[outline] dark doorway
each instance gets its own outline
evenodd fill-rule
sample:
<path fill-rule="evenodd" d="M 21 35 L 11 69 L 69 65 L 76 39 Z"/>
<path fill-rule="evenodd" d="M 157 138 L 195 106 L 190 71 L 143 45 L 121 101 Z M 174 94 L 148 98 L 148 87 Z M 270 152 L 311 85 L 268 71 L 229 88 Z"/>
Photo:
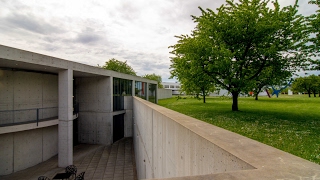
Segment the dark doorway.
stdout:
<path fill-rule="evenodd" d="M 123 138 L 124 136 L 124 114 L 120 114 L 120 115 L 113 116 L 113 142 L 115 142 Z"/>
<path fill-rule="evenodd" d="M 76 78 L 74 78 L 73 81 L 73 115 L 79 116 L 78 115 L 79 113 L 79 104 L 77 98 L 77 87 Z M 79 140 L 78 142 L 79 137 L 77 136 L 79 136 L 78 123 L 78 117 L 77 118 L 73 120 L 73 146 L 75 146 L 79 144 Z"/>
<path fill-rule="evenodd" d="M 75 146 L 79 144 L 78 137 L 79 132 L 78 131 L 78 118 L 77 118 L 73 120 L 73 146 Z"/>

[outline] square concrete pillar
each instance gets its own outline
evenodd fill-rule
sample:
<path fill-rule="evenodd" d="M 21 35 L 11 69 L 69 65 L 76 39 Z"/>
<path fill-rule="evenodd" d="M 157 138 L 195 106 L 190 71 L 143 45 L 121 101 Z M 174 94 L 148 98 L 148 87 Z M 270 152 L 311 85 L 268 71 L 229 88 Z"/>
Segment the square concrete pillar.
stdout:
<path fill-rule="evenodd" d="M 145 86 L 145 92 L 146 100 L 149 101 L 149 83 L 145 83 L 146 85 L 145 84 L 146 88 Z"/>
<path fill-rule="evenodd" d="M 135 96 L 135 80 L 132 80 L 132 96 Z"/>
<path fill-rule="evenodd" d="M 65 70 L 59 72 L 59 118 L 58 139 L 58 167 L 65 167 L 73 164 L 73 102 L 73 71 L 69 69 Z"/>

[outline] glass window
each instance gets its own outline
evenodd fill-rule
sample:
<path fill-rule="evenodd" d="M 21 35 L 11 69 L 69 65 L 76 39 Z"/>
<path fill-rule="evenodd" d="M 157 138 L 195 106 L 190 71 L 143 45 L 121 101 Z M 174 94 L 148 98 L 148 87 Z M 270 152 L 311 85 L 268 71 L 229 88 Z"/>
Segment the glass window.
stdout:
<path fill-rule="evenodd" d="M 155 103 L 156 103 L 157 88 L 157 85 L 155 84 L 149 84 L 149 92 L 148 97 L 149 95 L 149 101 Z"/>
<path fill-rule="evenodd" d="M 179 84 L 178 86 L 177 84 L 176 88 L 180 88 Z"/>
<path fill-rule="evenodd" d="M 169 85 L 165 85 L 164 88 L 169 88 Z"/>
<path fill-rule="evenodd" d="M 124 100 L 123 96 L 131 96 L 132 94 L 132 81 L 130 80 L 123 79 L 117 78 L 113 78 L 113 110 L 115 111 L 119 110 L 123 110 L 124 108 Z"/>
<path fill-rule="evenodd" d="M 174 85 L 170 85 L 170 88 L 174 88 Z"/>
<path fill-rule="evenodd" d="M 136 81 L 135 84 L 135 96 L 137 96 L 141 98 L 146 99 L 146 87 L 147 83 L 143 82 Z"/>

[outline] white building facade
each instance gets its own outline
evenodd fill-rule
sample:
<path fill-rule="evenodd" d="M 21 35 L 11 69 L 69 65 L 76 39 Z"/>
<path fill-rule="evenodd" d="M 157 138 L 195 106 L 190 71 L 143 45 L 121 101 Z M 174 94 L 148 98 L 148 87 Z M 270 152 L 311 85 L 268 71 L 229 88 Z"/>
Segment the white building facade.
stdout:
<path fill-rule="evenodd" d="M 162 82 L 163 87 L 164 89 L 168 89 L 172 90 L 172 95 L 180 95 L 181 91 L 180 88 L 181 90 L 181 84 L 177 82 Z"/>

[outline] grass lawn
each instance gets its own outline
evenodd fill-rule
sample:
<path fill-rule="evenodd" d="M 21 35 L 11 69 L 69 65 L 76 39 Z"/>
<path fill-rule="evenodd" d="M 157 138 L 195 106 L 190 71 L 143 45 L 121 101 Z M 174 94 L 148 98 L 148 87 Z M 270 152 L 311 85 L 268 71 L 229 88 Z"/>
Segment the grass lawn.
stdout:
<path fill-rule="evenodd" d="M 320 164 L 320 97 L 315 97 L 308 98 L 307 95 L 298 95 L 290 96 L 281 94 L 278 98 L 259 97 L 258 102 L 251 97 L 239 97 L 239 112 L 231 112 L 232 99 L 224 97 L 208 97 L 205 104 L 200 100 L 189 97 L 177 100 L 175 97 L 168 99 L 159 100 L 158 103 L 160 105 L 187 115 L 212 124 L 237 133 L 290 153 L 313 162 Z"/>

